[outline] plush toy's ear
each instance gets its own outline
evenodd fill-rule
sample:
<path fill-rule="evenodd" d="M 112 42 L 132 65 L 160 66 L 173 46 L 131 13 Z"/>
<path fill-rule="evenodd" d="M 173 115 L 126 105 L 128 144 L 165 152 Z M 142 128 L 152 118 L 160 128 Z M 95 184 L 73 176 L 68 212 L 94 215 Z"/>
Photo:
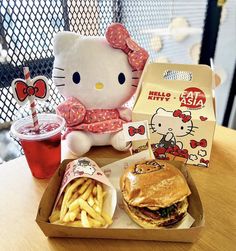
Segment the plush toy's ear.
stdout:
<path fill-rule="evenodd" d="M 73 32 L 63 31 L 62 32 L 58 32 L 53 38 L 53 51 L 54 55 L 56 55 L 66 50 L 68 50 L 72 47 L 71 46 L 76 42 L 74 41 L 80 38 L 80 35 Z"/>

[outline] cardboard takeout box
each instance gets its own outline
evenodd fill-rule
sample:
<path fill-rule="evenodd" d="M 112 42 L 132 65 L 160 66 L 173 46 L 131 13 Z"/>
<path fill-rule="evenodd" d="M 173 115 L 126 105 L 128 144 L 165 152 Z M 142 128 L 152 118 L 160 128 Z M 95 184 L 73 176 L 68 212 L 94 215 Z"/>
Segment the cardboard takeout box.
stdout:
<path fill-rule="evenodd" d="M 114 215 L 114 223 L 108 228 L 85 228 L 71 227 L 60 225 L 50 224 L 48 220 L 51 213 L 60 188 L 64 173 L 67 165 L 71 160 L 64 160 L 55 174 L 50 181 L 48 186 L 44 193 L 39 205 L 36 221 L 46 236 L 51 237 L 62 237 L 85 238 L 99 238 L 122 239 L 150 240 L 163 241 L 193 242 L 197 240 L 204 225 L 204 214 L 201 201 L 196 187 L 186 167 L 180 162 L 172 162 L 183 172 L 192 193 L 189 197 L 189 207 L 188 212 L 195 220 L 192 226 L 188 229 L 178 229 L 174 228 L 166 229 L 142 229 L 137 225 L 132 223 L 127 225 L 126 219 L 128 220 L 127 215 L 121 215 L 126 214 L 125 211 L 117 209 Z M 103 167 L 104 172 L 109 174 L 109 171 L 112 172 L 112 168 L 116 169 L 120 167 L 115 162 Z M 129 164 L 135 160 L 135 154 L 123 160 Z M 120 177 L 113 177 L 110 181 L 114 186 L 114 183 L 118 184 Z M 140 153 L 144 157 L 148 156 L 148 151 Z M 118 197 L 122 196 L 117 188 L 117 193 Z"/>
<path fill-rule="evenodd" d="M 139 121 L 148 120 L 152 147 L 155 157 L 159 159 L 174 160 L 180 160 L 186 163 L 208 168 L 212 144 L 215 126 L 215 114 L 213 100 L 213 89 L 215 78 L 211 68 L 205 65 L 157 64 L 159 63 L 151 63 L 146 66 L 143 72 L 140 82 L 140 91 L 135 103 L 132 113 L 132 121 Z M 133 141 L 133 149 L 135 153 L 147 148 L 147 140 Z"/>

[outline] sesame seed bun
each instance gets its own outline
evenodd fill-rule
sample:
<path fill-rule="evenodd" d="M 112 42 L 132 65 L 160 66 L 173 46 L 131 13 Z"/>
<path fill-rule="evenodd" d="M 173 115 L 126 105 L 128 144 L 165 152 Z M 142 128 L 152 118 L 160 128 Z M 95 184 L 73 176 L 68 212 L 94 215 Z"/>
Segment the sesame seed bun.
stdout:
<path fill-rule="evenodd" d="M 169 162 L 157 160 L 150 160 L 139 162 L 127 168 L 122 176 L 120 180 L 120 187 L 124 202 L 125 209 L 129 216 L 137 223 L 143 227 L 153 228 L 167 226 L 175 223 L 183 218 L 187 211 L 188 205 L 187 196 L 191 195 L 191 192 L 183 175 L 179 169 Z M 163 216 L 162 211 L 163 213 L 166 209 L 167 215 Z"/>

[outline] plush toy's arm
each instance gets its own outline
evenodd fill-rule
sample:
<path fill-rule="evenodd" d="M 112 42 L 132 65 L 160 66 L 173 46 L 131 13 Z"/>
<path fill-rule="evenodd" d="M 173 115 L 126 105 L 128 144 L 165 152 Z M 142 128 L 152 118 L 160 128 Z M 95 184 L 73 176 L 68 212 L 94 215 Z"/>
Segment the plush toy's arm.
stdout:
<path fill-rule="evenodd" d="M 120 118 L 128 122 L 130 122 L 132 118 L 132 112 L 129 108 L 125 107 L 121 107 L 117 109 L 119 113 Z"/>
<path fill-rule="evenodd" d="M 85 107 L 75 98 L 74 97 L 70 97 L 64 102 L 58 105 L 58 106 L 56 111 L 58 115 L 62 116 L 65 120 L 68 127 L 77 125 L 81 123 L 85 117 L 86 111 Z"/>

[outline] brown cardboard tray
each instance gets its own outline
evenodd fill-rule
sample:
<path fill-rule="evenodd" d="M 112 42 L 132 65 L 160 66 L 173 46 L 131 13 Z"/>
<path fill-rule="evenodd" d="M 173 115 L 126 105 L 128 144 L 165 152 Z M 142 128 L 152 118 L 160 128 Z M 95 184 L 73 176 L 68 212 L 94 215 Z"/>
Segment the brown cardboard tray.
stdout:
<path fill-rule="evenodd" d="M 201 201 L 196 187 L 185 165 L 180 162 L 173 162 L 179 168 L 185 177 L 192 193 L 189 197 L 189 207 L 188 211 L 195 221 L 189 229 L 144 229 L 136 228 L 132 229 L 116 228 L 95 228 L 81 228 L 50 224 L 48 220 L 54 205 L 60 186 L 66 166 L 71 160 L 64 160 L 50 181 L 43 195 L 39 205 L 36 221 L 46 236 L 51 237 L 61 237 L 84 238 L 98 238 L 121 239 L 149 240 L 179 242 L 194 242 L 198 239 L 205 222 L 203 209 Z"/>

